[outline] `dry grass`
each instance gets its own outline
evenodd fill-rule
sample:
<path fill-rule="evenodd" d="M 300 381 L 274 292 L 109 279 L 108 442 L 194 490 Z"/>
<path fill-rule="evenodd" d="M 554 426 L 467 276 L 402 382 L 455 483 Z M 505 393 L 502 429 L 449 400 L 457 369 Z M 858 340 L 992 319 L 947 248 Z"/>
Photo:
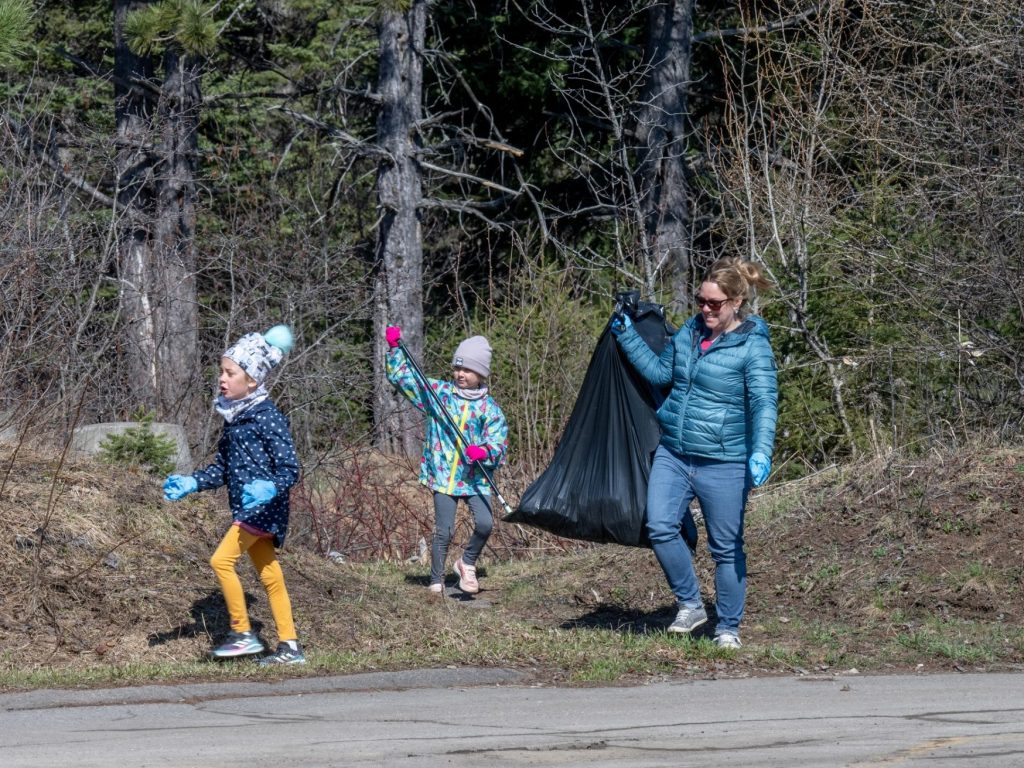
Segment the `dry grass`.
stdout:
<path fill-rule="evenodd" d="M 517 666 L 547 681 L 603 682 L 673 675 L 738 675 L 861 669 L 1017 668 L 1024 660 L 1021 501 L 1024 496 L 1024 448 L 995 447 L 861 465 L 759 493 L 753 500 L 748 529 L 750 588 L 741 652 L 720 652 L 703 635 L 688 641 L 662 632 L 673 611 L 662 574 L 649 551 L 609 546 L 575 546 L 509 526 L 481 563 L 484 591 L 475 599 L 431 599 L 426 595 L 427 563 L 406 561 L 405 543 L 389 558 L 337 564 L 319 554 L 311 517 L 297 516 L 298 532 L 281 556 L 310 665 L 284 674 L 316 674 L 452 664 Z M 138 471 L 78 460 L 61 463 L 60 456 L 40 449 L 0 449 L 0 523 L 4 532 L 0 545 L 0 687 L 266 675 L 252 664 L 216 665 L 202 662 L 205 650 L 228 629 L 222 600 L 207 562 L 228 521 L 222 496 L 202 493 L 174 504 L 162 501 L 159 480 Z M 387 493 L 419 512 L 405 521 L 404 537 L 429 532 L 429 499 L 408 469 L 379 464 L 365 470 L 363 486 L 379 494 L 372 477 L 391 471 Z M 276 639 L 261 586 L 250 567 L 242 573 L 256 626 L 271 643 Z M 697 562 L 704 587 L 713 585 L 710 558 L 702 551 Z M 396 529 L 401 521 L 379 518 L 384 529 Z M 399 518 L 409 510 L 392 506 Z"/>

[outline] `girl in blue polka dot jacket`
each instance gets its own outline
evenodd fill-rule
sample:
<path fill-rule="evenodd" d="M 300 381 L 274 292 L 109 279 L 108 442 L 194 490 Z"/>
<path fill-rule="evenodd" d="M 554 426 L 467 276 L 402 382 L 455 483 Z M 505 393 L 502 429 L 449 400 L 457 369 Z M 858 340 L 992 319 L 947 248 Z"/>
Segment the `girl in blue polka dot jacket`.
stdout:
<path fill-rule="evenodd" d="M 243 554 L 248 553 L 266 590 L 280 641 L 275 653 L 260 658 L 260 664 L 303 663 L 305 659 L 295 629 L 290 601 L 275 548 L 284 544 L 289 518 L 289 488 L 297 481 L 300 469 L 287 419 L 270 400 L 264 381 L 271 370 L 292 347 L 292 336 L 287 326 L 276 326 L 263 335 L 249 332 L 223 353 L 220 364 L 219 393 L 214 407 L 226 420 L 213 463 L 189 476 L 170 475 L 163 486 L 166 500 L 177 500 L 193 492 L 227 485 L 233 523 L 210 560 L 223 592 L 232 628 L 225 642 L 212 650 L 213 658 L 224 659 L 261 654 L 265 647 L 252 630 L 236 565 Z"/>

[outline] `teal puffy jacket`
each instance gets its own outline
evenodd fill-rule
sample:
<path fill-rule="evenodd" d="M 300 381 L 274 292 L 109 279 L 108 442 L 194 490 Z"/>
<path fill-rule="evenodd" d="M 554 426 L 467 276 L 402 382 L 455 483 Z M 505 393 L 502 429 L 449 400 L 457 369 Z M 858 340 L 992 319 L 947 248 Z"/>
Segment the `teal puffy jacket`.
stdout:
<path fill-rule="evenodd" d="M 702 353 L 698 342 L 708 334 L 702 315 L 697 315 L 686 322 L 670 341 L 659 357 L 649 348 L 635 328 L 630 327 L 618 337 L 621 348 L 640 375 L 657 388 L 671 385 L 671 390 L 656 414 L 662 431 L 660 443 L 677 455 L 700 457 L 726 461 L 746 461 L 754 451 L 772 457 L 778 402 L 776 367 L 767 326 L 759 316 L 748 316 L 735 331 L 721 335 L 707 351 Z"/>

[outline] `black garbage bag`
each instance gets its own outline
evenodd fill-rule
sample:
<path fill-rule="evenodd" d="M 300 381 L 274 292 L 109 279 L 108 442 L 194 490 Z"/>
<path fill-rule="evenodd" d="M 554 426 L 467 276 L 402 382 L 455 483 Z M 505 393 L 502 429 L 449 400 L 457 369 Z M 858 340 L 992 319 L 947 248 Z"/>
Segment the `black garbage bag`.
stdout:
<path fill-rule="evenodd" d="M 651 459 L 661 437 L 654 413 L 664 397 L 636 373 L 612 334 L 608 324 L 597 343 L 571 415 L 549 467 L 524 492 L 516 510 L 504 520 L 534 526 L 563 537 L 632 546 L 650 546 L 643 521 Z M 621 311 L 630 315 L 636 328 L 651 348 L 660 354 L 674 330 L 665 321 L 663 306 L 638 301 L 636 292 L 618 295 Z"/>

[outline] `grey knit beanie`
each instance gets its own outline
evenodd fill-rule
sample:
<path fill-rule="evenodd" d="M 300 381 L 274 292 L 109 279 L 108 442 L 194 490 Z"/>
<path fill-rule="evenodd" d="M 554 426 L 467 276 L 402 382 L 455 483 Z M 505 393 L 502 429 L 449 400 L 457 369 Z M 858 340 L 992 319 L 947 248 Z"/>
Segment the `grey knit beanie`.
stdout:
<path fill-rule="evenodd" d="M 492 353 L 492 349 L 486 338 L 482 336 L 474 336 L 461 342 L 455 351 L 452 362 L 452 367 L 461 367 L 475 372 L 485 378 L 489 377 Z"/>

